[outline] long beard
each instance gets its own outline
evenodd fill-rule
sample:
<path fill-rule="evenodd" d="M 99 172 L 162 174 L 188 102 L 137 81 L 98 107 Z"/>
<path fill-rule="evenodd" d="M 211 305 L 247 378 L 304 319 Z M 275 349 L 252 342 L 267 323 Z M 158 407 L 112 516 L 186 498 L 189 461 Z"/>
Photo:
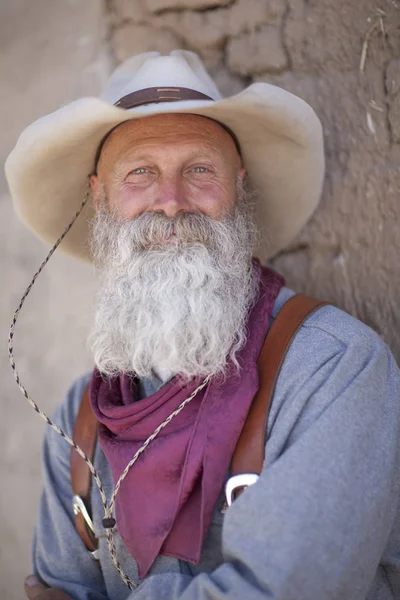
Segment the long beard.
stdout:
<path fill-rule="evenodd" d="M 112 376 L 122 372 L 144 377 L 154 376 L 154 372 L 163 371 L 188 378 L 226 373 L 229 362 L 238 368 L 237 353 L 246 341 L 246 322 L 249 311 L 257 295 L 259 282 L 252 265 L 252 257 L 256 241 L 256 231 L 250 215 L 248 194 L 240 189 L 234 210 L 217 220 L 200 214 L 180 213 L 173 219 L 160 212 L 145 213 L 131 221 L 122 221 L 109 213 L 104 202 L 94 221 L 92 233 L 92 252 L 101 276 L 101 284 L 90 342 L 96 365 L 103 374 Z"/>

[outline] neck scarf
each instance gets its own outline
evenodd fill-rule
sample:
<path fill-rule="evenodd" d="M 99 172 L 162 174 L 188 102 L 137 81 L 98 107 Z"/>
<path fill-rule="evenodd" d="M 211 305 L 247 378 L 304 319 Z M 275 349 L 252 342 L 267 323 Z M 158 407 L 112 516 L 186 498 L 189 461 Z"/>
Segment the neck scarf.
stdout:
<path fill-rule="evenodd" d="M 201 548 L 237 442 L 252 401 L 258 389 L 257 361 L 266 335 L 275 300 L 284 282 L 280 275 L 255 263 L 254 268 L 260 270 L 260 290 L 258 299 L 249 314 L 247 341 L 237 356 L 240 367 L 239 373 L 232 368 L 232 374 L 224 378 L 214 378 L 159 434 L 150 444 L 129 471 L 116 497 L 116 517 L 118 530 L 128 550 L 137 563 L 140 578 L 145 577 L 159 553 L 196 564 L 200 562 Z M 122 374 L 117 377 L 103 379 L 95 368 L 91 382 L 91 405 L 99 424 L 99 442 L 111 469 L 115 484 L 133 455 L 154 431 L 204 380 L 197 378 L 185 383 L 176 376 L 148 398 L 137 401 L 138 380 L 131 376 Z"/>

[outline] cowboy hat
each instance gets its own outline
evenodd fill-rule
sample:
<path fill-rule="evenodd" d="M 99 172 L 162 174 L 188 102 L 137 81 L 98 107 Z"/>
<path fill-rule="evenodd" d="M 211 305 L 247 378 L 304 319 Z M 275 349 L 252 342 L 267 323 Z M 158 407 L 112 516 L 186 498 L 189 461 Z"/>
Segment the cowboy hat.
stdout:
<path fill-rule="evenodd" d="M 122 63 L 111 76 L 101 98 L 88 97 L 77 100 L 34 122 L 24 130 L 5 163 L 6 175 L 15 209 L 22 221 L 44 241 L 53 245 L 66 227 L 87 193 L 88 175 L 93 172 L 97 148 L 109 131 L 124 121 L 169 112 L 198 114 L 214 119 L 232 131 L 240 144 L 242 159 L 252 187 L 261 193 L 256 208 L 261 240 L 257 255 L 264 261 L 293 239 L 314 211 L 320 198 L 324 172 L 324 160 L 322 130 L 319 119 L 307 103 L 281 88 L 265 83 L 255 83 L 234 96 L 223 98 L 197 55 L 189 51 L 177 50 L 164 57 L 154 51 L 135 56 Z M 60 246 L 65 251 L 77 257 L 91 260 L 88 241 L 90 222 L 94 208 L 88 202 L 77 221 Z"/>

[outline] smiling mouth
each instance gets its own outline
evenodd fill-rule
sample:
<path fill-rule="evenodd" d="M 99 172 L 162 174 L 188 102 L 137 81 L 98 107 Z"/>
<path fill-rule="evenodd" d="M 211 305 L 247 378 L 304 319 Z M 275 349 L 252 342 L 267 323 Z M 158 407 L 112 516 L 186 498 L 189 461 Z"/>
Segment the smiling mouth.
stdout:
<path fill-rule="evenodd" d="M 170 234 L 159 238 L 158 245 L 176 244 L 183 241 L 174 233 Z"/>
<path fill-rule="evenodd" d="M 179 246 L 185 246 L 190 245 L 196 243 L 204 243 L 204 241 L 197 238 L 196 239 L 179 235 L 174 232 L 161 236 L 156 240 L 152 241 L 151 245 L 161 247 L 170 245 Z"/>

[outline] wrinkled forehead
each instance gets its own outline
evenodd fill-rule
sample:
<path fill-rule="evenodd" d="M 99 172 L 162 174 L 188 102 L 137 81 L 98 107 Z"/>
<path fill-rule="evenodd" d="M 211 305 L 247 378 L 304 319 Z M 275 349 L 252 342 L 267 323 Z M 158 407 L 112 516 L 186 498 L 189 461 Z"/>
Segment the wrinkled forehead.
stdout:
<path fill-rule="evenodd" d="M 241 161 L 240 145 L 234 133 L 223 124 L 202 115 L 170 113 L 123 121 L 105 135 L 98 148 L 96 153 L 94 173 L 97 172 L 99 161 L 107 157 L 117 156 L 131 149 L 136 148 L 147 143 L 155 143 L 162 147 L 165 142 L 172 139 L 184 143 L 199 143 L 208 144 L 222 153 L 229 152 Z"/>

